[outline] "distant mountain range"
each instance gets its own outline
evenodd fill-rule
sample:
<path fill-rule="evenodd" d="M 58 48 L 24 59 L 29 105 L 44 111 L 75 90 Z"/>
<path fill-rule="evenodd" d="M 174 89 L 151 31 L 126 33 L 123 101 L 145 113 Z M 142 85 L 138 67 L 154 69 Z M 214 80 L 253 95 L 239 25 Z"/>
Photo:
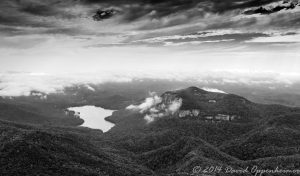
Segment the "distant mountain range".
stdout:
<path fill-rule="evenodd" d="M 272 169 L 278 168 L 294 170 L 300 168 L 300 108 L 290 107 L 279 105 L 273 105 L 257 104 L 237 95 L 224 93 L 210 92 L 195 87 L 164 92 L 160 95 L 152 94 L 149 98 L 129 100 L 125 98 L 128 103 L 106 119 L 116 124 L 107 134 L 101 131 L 72 125 L 60 126 L 56 123 L 46 123 L 37 120 L 39 115 L 46 114 L 47 110 L 39 113 L 29 107 L 37 107 L 32 104 L 24 105 L 24 101 L 2 102 L 2 106 L 6 111 L 1 110 L 0 133 L 0 175 L 103 175 L 124 176 L 155 175 L 159 176 L 176 175 L 192 175 L 196 168 L 204 168 L 216 166 L 215 171 L 204 173 L 199 171 L 198 175 L 255 175 L 251 173 L 225 173 L 224 168 L 229 167 L 242 170 L 247 167 L 257 166 L 261 169 Z M 114 102 L 123 97 L 110 95 L 117 98 L 108 101 Z M 67 103 L 62 106 L 63 102 L 59 107 L 63 108 Z M 55 120 L 48 118 L 44 117 L 40 118 Z"/>

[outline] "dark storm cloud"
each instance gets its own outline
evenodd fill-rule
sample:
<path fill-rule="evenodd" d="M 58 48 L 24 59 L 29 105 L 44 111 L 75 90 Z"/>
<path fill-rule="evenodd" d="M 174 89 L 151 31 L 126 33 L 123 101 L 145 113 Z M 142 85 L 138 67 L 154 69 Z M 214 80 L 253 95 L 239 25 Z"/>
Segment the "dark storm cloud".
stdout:
<path fill-rule="evenodd" d="M 27 6 L 24 6 L 23 1 L 12 1 L 4 0 L 0 2 L 0 23 L 1 25 L 14 26 L 18 26 L 37 27 L 50 27 L 54 25 L 46 21 L 32 16 L 23 12 L 24 10 Z M 44 8 L 45 13 L 47 13 Z"/>
<path fill-rule="evenodd" d="M 109 7 L 116 6 L 121 8 L 123 12 L 123 18 L 124 22 L 131 22 L 139 19 L 143 17 L 147 16 L 147 18 L 157 19 L 168 16 L 184 12 L 187 17 L 197 16 L 201 17 L 208 12 L 215 13 L 223 13 L 227 11 L 239 9 L 244 9 L 252 7 L 255 7 L 271 3 L 281 1 L 279 0 L 225 0 L 221 1 L 217 0 L 146 0 L 142 1 L 138 0 L 126 0 L 128 1 L 120 0 L 110 0 L 112 1 L 104 0 L 81 0 L 85 4 L 99 4 L 105 7 Z"/>
<path fill-rule="evenodd" d="M 39 20 L 35 20 L 31 18 L 24 16 L 7 16 L 0 13 L 0 25 L 10 26 L 14 26 L 19 27 L 19 26 L 28 27 L 35 27 L 39 28 L 44 27 L 46 28 L 56 26 L 53 24 L 49 23 L 46 21 Z"/>
<path fill-rule="evenodd" d="M 101 6 L 100 10 L 107 8 L 118 8 L 119 11 L 118 16 L 119 23 L 127 24 L 132 22 L 141 21 L 145 21 L 145 23 L 137 27 L 138 30 L 145 30 L 150 31 L 158 29 L 164 29 L 170 27 L 181 25 L 190 24 L 194 21 L 203 19 L 208 15 L 215 14 L 221 17 L 218 19 L 213 19 L 213 21 L 206 21 L 204 25 L 207 25 L 204 30 L 243 27 L 248 26 L 252 26 L 260 22 L 255 18 L 243 19 L 239 21 L 228 19 L 223 19 L 227 14 L 228 12 L 235 16 L 242 15 L 243 12 L 253 8 L 258 8 L 262 6 L 281 2 L 281 0 L 225 0 L 221 1 L 217 0 L 162 0 L 146 0 L 142 1 L 136 0 L 114 0 L 110 1 L 102 0 L 85 0 L 83 4 L 94 5 L 96 4 Z M 110 16 L 110 18 L 114 18 L 114 16 Z"/>
<path fill-rule="evenodd" d="M 289 30 L 287 29 L 292 29 L 296 31 L 299 31 L 300 25 L 300 12 L 299 12 L 295 14 L 294 13 L 280 14 L 276 15 L 276 18 L 271 18 L 269 23 L 270 27 L 275 27 L 284 29 Z"/>
<path fill-rule="evenodd" d="M 102 8 L 118 7 L 122 13 L 122 21 L 126 23 L 135 21 L 144 17 L 155 19 L 156 18 L 161 18 L 172 14 L 179 13 L 192 9 L 195 9 L 201 1 L 191 0 L 146 0 L 142 1 L 136 0 L 130 0 L 126 1 L 122 0 L 114 0 L 110 1 L 106 0 L 83 0 L 85 1 L 81 1 L 85 4 L 96 4 L 101 5 Z"/>
<path fill-rule="evenodd" d="M 30 0 L 26 1 L 18 0 L 1 0 L 0 5 L 1 10 L 0 17 L 0 24 L 11 25 L 19 25 L 21 26 L 28 25 L 40 27 L 43 26 L 47 27 L 48 26 L 37 19 L 40 17 L 56 17 L 59 19 L 80 17 L 81 14 L 68 10 L 76 5 L 80 5 L 90 7 L 90 11 L 94 13 L 89 15 L 90 19 L 94 16 L 99 17 L 99 12 L 105 12 L 109 8 L 113 10 L 113 12 L 120 11 L 121 21 L 125 23 L 132 22 L 142 18 L 151 19 L 158 19 L 172 15 L 177 15 L 181 13 L 184 17 L 180 19 L 174 19 L 167 22 L 163 25 L 156 25 L 157 28 L 172 26 L 185 23 L 189 21 L 188 19 L 195 17 L 201 18 L 208 12 L 217 14 L 232 10 L 249 8 L 263 5 L 278 1 L 279 0 L 225 0 L 221 1 L 217 0 L 142 0 L 68 0 L 64 1 L 56 0 L 49 0 L 45 1 L 39 0 Z M 114 13 L 107 13 L 101 18 L 96 18 L 101 20 L 113 17 Z M 152 29 L 146 26 L 140 29 Z M 47 23 L 47 19 L 42 20 Z"/>
<path fill-rule="evenodd" d="M 52 0 L 43 1 L 39 0 L 0 0 L 0 34 L 9 36 L 18 35 L 43 34 L 54 34 L 77 35 L 84 35 L 90 33 L 83 29 L 79 30 L 75 25 L 70 23 L 72 19 L 81 18 L 81 14 L 73 10 L 74 6 L 71 5 L 73 1 L 69 0 L 64 1 Z"/>
<path fill-rule="evenodd" d="M 118 13 L 118 11 L 113 9 L 109 9 L 107 10 L 97 10 L 95 14 L 94 16 L 93 14 L 93 19 L 96 21 L 100 21 L 111 18 L 112 17 Z"/>
<path fill-rule="evenodd" d="M 86 4 L 100 4 L 110 6 L 114 6 L 133 5 L 138 6 L 141 8 L 152 10 L 158 10 L 162 16 L 168 14 L 177 12 L 181 10 L 185 10 L 189 9 L 202 7 L 207 10 L 211 10 L 215 12 L 223 12 L 228 10 L 237 9 L 241 9 L 259 6 L 272 3 L 273 2 L 278 2 L 281 0 L 225 0 L 221 1 L 217 0 L 142 0 L 144 1 L 138 0 L 82 0 L 80 1 Z M 210 7 L 206 5 L 212 6 Z"/>
<path fill-rule="evenodd" d="M 299 33 L 294 32 L 288 32 L 281 35 L 295 35 Z"/>
<path fill-rule="evenodd" d="M 278 12 L 282 10 L 287 10 L 294 9 L 298 4 L 299 3 L 295 3 L 291 2 L 292 3 L 283 2 L 283 4 L 280 4 L 274 7 L 267 8 L 265 7 L 261 7 L 248 10 L 247 10 L 243 13 L 247 15 L 257 14 L 261 14 L 265 15 L 274 13 Z"/>
<path fill-rule="evenodd" d="M 8 26 L 0 26 L 0 34 L 5 35 L 3 36 L 8 36 L 21 35 L 25 34 L 25 31 L 22 29 L 17 28 Z"/>
<path fill-rule="evenodd" d="M 58 7 L 52 6 L 48 4 L 36 4 L 32 3 L 20 8 L 20 11 L 23 12 L 28 13 L 32 15 L 47 17 L 51 17 L 51 16 L 55 17 L 64 18 L 74 18 L 78 17 L 74 14 L 69 13 Z"/>
<path fill-rule="evenodd" d="M 58 13 L 59 11 L 55 8 L 51 6 L 47 5 L 35 4 L 30 4 L 20 9 L 21 11 L 35 15 L 42 16 L 52 16 Z"/>
<path fill-rule="evenodd" d="M 259 35 L 259 31 L 268 30 L 275 27 L 279 29 L 286 28 L 291 28 L 295 30 L 299 28 L 299 15 L 291 13 L 286 15 L 274 13 L 278 16 L 271 17 L 268 19 L 261 19 L 243 14 L 245 12 L 267 6 L 273 3 L 282 3 L 282 0 L 174 0 L 63 0 L 0 0 L 0 34 L 9 36 L 18 35 L 36 34 L 43 35 L 62 34 L 70 36 L 81 36 L 86 35 L 93 36 L 97 36 L 112 32 L 118 33 L 116 37 L 122 38 L 121 45 L 129 45 L 138 40 L 169 35 L 180 35 L 189 34 L 193 32 L 228 29 L 245 31 L 237 34 L 200 38 L 194 39 L 190 41 L 181 40 L 175 41 L 165 41 L 174 43 L 199 41 L 220 41 L 231 40 L 235 42 L 246 41 L 256 37 L 264 37 Z M 284 9 L 292 9 L 285 4 Z M 278 6 L 274 11 L 278 11 Z M 260 20 L 264 20 L 262 24 Z M 246 31 L 248 27 L 250 31 Z"/>

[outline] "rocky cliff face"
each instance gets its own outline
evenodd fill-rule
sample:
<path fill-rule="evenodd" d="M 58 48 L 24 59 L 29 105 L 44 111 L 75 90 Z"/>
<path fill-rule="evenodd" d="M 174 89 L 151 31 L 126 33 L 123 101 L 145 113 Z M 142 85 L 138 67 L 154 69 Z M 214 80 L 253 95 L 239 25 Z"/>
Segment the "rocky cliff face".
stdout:
<path fill-rule="evenodd" d="M 243 114 L 248 114 L 249 106 L 252 103 L 241 97 L 235 95 L 205 91 L 196 87 L 188 87 L 190 88 L 179 90 L 166 92 L 160 96 L 156 95 L 152 95 L 152 97 L 147 98 L 144 102 L 138 105 L 132 105 L 127 108 L 130 109 L 134 109 L 145 115 L 145 119 L 150 122 L 154 121 L 157 118 L 167 117 L 172 118 L 184 118 L 191 117 L 199 119 L 207 120 L 222 121 L 230 121 L 240 119 Z"/>

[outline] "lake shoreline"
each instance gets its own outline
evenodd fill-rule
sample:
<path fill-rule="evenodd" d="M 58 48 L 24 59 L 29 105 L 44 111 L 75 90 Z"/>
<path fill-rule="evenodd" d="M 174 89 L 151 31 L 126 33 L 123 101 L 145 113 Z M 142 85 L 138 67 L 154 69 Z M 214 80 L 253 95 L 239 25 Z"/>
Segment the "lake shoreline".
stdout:
<path fill-rule="evenodd" d="M 103 133 L 107 132 L 116 125 L 112 122 L 108 120 L 106 120 L 106 118 L 112 115 L 115 110 L 103 109 L 105 108 L 95 106 L 93 105 L 84 105 L 86 106 L 81 106 L 71 107 L 67 108 L 68 110 L 73 111 L 79 115 L 79 118 L 83 119 L 84 123 L 78 126 L 85 127 L 87 127 L 93 129 L 99 129 L 103 131 Z"/>

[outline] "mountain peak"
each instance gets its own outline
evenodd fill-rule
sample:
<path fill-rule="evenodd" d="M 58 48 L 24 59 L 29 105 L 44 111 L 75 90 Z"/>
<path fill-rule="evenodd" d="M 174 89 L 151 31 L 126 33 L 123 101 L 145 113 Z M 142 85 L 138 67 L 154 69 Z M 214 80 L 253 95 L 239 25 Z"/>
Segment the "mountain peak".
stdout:
<path fill-rule="evenodd" d="M 194 86 L 179 90 L 165 92 L 160 96 L 156 95 L 152 97 L 147 98 L 144 103 L 136 106 L 133 105 L 128 107 L 127 109 L 135 109 L 144 114 L 147 121 L 152 121 L 156 118 L 166 117 L 193 117 L 196 119 L 205 119 L 218 118 L 230 120 L 235 119 L 239 119 L 243 117 L 247 119 L 257 115 L 252 109 L 253 103 L 242 97 L 235 95 L 216 92 L 212 92 L 206 91 Z"/>
<path fill-rule="evenodd" d="M 204 92 L 202 93 L 208 92 L 195 86 L 190 86 L 192 87 L 189 87 L 185 89 L 182 90 L 188 91 L 199 92 Z"/>
<path fill-rule="evenodd" d="M 199 88 L 195 86 L 193 86 L 186 88 L 172 91 L 168 91 L 162 94 L 162 97 L 173 95 L 172 96 L 180 97 L 181 98 L 185 96 L 192 96 L 201 94 L 205 94 L 209 93 L 209 92 Z"/>
<path fill-rule="evenodd" d="M 193 86 L 183 89 L 181 89 L 174 92 L 178 92 L 193 93 L 198 93 L 205 94 L 209 92 L 207 91 L 206 91 L 195 86 Z"/>

